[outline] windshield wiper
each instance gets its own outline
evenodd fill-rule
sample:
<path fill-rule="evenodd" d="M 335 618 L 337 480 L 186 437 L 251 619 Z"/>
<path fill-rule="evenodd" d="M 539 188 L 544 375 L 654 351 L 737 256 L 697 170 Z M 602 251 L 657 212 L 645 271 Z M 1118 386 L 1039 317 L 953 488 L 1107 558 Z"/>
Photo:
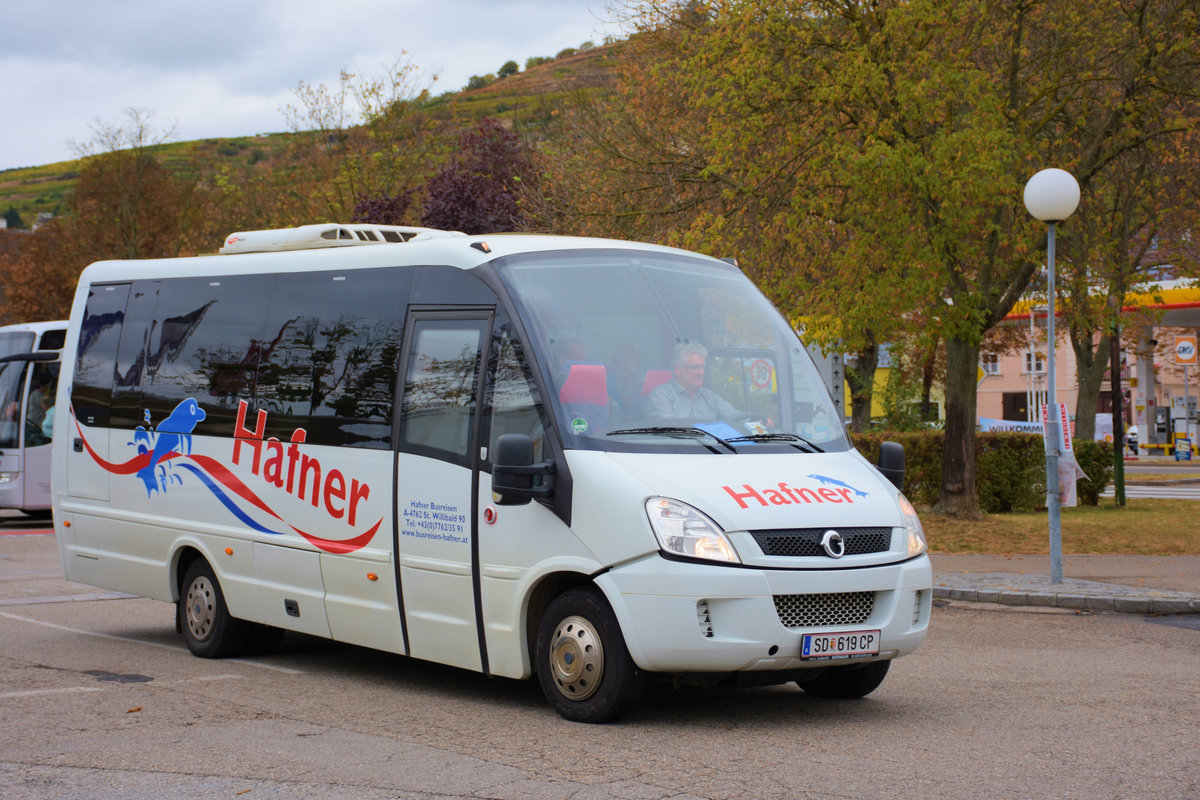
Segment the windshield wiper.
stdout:
<path fill-rule="evenodd" d="M 677 427 L 655 426 L 624 429 L 609 431 L 606 435 L 610 436 L 617 435 L 655 435 L 701 437 L 714 439 L 731 452 L 738 452 L 728 441 L 698 427 Z M 720 453 L 717 449 L 705 443 L 706 447 L 715 453 Z"/>
<path fill-rule="evenodd" d="M 774 433 L 755 434 L 730 438 L 725 443 L 733 443 L 746 441 L 751 442 L 767 442 L 776 441 L 789 443 L 804 452 L 825 453 L 823 449 L 804 438 L 794 434 L 778 432 Z"/>

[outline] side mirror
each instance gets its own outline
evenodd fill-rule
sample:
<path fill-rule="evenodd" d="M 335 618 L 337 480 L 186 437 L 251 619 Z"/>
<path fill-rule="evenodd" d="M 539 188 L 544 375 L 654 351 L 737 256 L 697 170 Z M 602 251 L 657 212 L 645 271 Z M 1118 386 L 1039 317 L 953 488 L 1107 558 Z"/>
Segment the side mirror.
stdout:
<path fill-rule="evenodd" d="M 886 441 L 881 443 L 877 470 L 899 490 L 903 490 L 905 467 L 905 456 L 903 446 L 896 442 Z"/>
<path fill-rule="evenodd" d="M 554 462 L 533 463 L 533 441 L 527 434 L 502 434 L 497 440 L 493 456 L 492 485 L 493 500 L 499 505 L 523 505 L 536 498 L 547 498 L 553 495 L 553 487 Z"/>

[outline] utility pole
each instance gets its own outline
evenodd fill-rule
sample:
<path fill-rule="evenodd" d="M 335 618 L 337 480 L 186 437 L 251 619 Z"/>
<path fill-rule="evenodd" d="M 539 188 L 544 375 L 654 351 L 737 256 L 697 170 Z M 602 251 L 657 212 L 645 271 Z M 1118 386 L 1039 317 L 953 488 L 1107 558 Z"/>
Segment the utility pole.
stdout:
<path fill-rule="evenodd" d="M 1113 331 L 1110 342 L 1110 384 L 1112 407 L 1112 420 L 1114 451 L 1114 485 L 1116 504 L 1122 507 L 1126 506 L 1124 464 L 1124 451 L 1123 394 L 1121 386 L 1120 339 L 1119 320 L 1114 322 Z"/>

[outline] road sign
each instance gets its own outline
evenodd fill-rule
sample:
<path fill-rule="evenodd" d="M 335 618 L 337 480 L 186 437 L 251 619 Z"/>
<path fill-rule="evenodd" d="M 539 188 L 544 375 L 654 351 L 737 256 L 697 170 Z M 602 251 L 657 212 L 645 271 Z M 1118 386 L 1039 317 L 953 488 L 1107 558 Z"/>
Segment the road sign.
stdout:
<path fill-rule="evenodd" d="M 1193 334 L 1174 335 L 1174 348 L 1176 364 L 1182 366 L 1197 365 L 1197 336 Z"/>

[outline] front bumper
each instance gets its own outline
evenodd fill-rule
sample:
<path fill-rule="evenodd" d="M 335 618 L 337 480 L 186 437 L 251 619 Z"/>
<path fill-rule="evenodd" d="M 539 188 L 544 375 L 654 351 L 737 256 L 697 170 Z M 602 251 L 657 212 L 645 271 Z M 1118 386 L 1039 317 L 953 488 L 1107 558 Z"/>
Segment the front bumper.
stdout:
<path fill-rule="evenodd" d="M 825 667 L 844 662 L 803 660 L 800 655 L 803 634 L 850 630 L 881 630 L 879 660 L 913 653 L 925 636 L 930 615 L 932 571 L 928 557 L 923 555 L 900 563 L 851 569 L 779 570 L 712 565 L 668 560 L 656 555 L 611 570 L 595 579 L 609 600 L 620 623 L 632 658 L 643 670 L 659 672 L 727 672 Z M 812 622 L 797 622 L 793 615 L 785 625 L 777 605 L 800 605 L 830 611 L 813 615 Z"/>

